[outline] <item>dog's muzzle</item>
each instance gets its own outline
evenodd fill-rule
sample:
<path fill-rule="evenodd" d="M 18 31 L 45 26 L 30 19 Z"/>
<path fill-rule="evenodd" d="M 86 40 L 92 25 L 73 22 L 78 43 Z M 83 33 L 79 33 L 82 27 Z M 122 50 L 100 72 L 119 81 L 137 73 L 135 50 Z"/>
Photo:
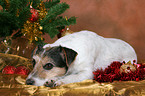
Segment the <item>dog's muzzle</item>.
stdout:
<path fill-rule="evenodd" d="M 35 81 L 32 79 L 27 79 L 26 82 L 27 85 L 34 85 Z"/>

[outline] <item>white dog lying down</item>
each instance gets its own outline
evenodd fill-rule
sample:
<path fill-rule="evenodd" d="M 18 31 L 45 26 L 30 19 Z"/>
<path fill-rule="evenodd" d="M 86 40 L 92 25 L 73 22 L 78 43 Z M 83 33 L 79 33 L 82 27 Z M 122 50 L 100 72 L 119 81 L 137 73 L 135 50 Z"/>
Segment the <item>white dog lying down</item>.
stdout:
<path fill-rule="evenodd" d="M 137 62 L 137 57 L 135 52 L 133 48 L 127 43 L 121 40 L 117 39 L 109 38 L 105 38 L 98 35 L 97 34 L 90 31 L 81 31 L 63 37 L 59 39 L 54 43 L 52 44 L 48 44 L 42 47 L 43 46 L 38 46 L 38 48 L 34 50 L 33 55 L 33 64 L 34 68 L 27 78 L 26 80 L 26 84 L 40 86 L 45 85 L 49 87 L 51 87 L 75 82 L 79 82 L 86 79 L 93 79 L 93 71 L 100 68 L 104 69 L 114 61 L 121 61 L 119 62 L 127 61 L 125 62 L 136 60 Z"/>

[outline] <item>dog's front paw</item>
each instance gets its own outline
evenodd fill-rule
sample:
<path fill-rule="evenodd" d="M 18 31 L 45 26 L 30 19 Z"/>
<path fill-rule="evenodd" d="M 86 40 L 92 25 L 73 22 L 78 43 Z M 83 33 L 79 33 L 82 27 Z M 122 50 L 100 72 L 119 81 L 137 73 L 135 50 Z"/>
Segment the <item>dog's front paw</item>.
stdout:
<path fill-rule="evenodd" d="M 60 78 L 58 77 L 54 77 L 54 78 L 49 79 L 51 80 L 47 80 L 47 81 L 44 85 L 44 86 L 49 87 L 53 87 L 58 86 L 56 83 L 56 81 Z"/>
<path fill-rule="evenodd" d="M 56 81 L 52 80 L 48 82 L 48 80 L 44 85 L 44 86 L 49 87 L 54 87 L 59 86 L 65 84 L 61 81 Z"/>

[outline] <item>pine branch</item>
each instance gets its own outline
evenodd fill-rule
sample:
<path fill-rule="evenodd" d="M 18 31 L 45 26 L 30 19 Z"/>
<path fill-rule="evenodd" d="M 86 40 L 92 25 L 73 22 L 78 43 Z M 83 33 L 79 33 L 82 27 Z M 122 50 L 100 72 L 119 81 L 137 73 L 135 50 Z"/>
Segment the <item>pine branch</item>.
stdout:
<path fill-rule="evenodd" d="M 19 4 L 21 8 L 26 8 L 29 3 L 29 0 L 19 0 L 20 2 L 20 4 Z M 36 1 L 37 0 L 35 0 L 35 1 Z"/>
<path fill-rule="evenodd" d="M 69 8 L 69 5 L 65 3 L 61 3 L 59 4 L 58 4 L 54 6 L 52 6 L 48 12 L 48 13 L 44 19 L 39 23 L 42 25 L 43 25 L 47 24 L 50 20 L 55 18 L 59 15 L 63 13 L 65 10 Z"/>
<path fill-rule="evenodd" d="M 27 4 L 28 6 L 29 2 L 28 0 L 10 0 L 9 2 L 10 4 L 9 11 L 11 14 L 15 14 L 16 15 L 18 11 L 24 10 L 22 9 L 28 7 Z"/>
<path fill-rule="evenodd" d="M 60 33 L 59 32 L 57 28 L 52 28 L 54 27 L 50 28 L 48 33 L 52 39 L 53 38 L 57 35 L 56 34 Z"/>
<path fill-rule="evenodd" d="M 19 14 L 19 20 L 20 22 L 19 23 L 21 28 L 23 26 L 26 21 L 27 21 L 31 14 L 30 9 L 29 7 L 26 7 L 22 9 Z"/>
<path fill-rule="evenodd" d="M 15 23 L 16 25 L 16 19 L 12 16 L 14 15 L 12 15 L 7 12 L 0 12 L 0 18 L 1 16 L 0 21 L 1 26 L 3 24 L 7 24 L 12 26 L 10 27 L 16 26 Z M 17 26 L 17 27 L 18 27 L 19 26 Z"/>
<path fill-rule="evenodd" d="M 0 0 L 0 4 L 3 8 L 4 10 L 6 6 L 4 0 Z"/>
<path fill-rule="evenodd" d="M 11 30 L 9 30 L 10 28 L 9 27 L 11 26 L 6 27 L 8 26 L 5 26 L 5 24 L 1 25 L 0 23 L 0 37 L 4 37 L 9 36 L 13 33 L 9 31 Z"/>
<path fill-rule="evenodd" d="M 67 20 L 64 18 L 58 18 L 55 20 L 54 20 L 48 24 L 44 26 L 53 26 L 57 27 L 66 26 L 72 25 L 76 23 L 76 17 L 72 17 Z"/>
<path fill-rule="evenodd" d="M 50 8 L 55 5 L 61 2 L 59 1 L 61 0 L 51 0 L 53 1 L 50 0 L 49 1 L 44 3 L 45 4 L 45 8 Z"/>
<path fill-rule="evenodd" d="M 4 0 L 0 0 L 0 5 L 3 5 L 4 2 L 1 2 Z"/>
<path fill-rule="evenodd" d="M 17 14 L 17 9 L 21 9 L 20 8 L 21 3 L 20 0 L 11 0 L 9 1 L 10 5 L 10 6 L 8 10 L 10 13 L 14 15 Z"/>
<path fill-rule="evenodd" d="M 35 8 L 36 9 L 39 4 L 40 4 L 41 0 L 30 0 L 30 5 L 32 3 L 33 8 Z"/>
<path fill-rule="evenodd" d="M 0 18 L 1 16 L 0 21 L 0 23 L 4 22 L 11 18 L 12 16 L 7 12 L 0 12 Z"/>
<path fill-rule="evenodd" d="M 67 26 L 72 25 L 76 23 L 76 17 L 72 17 L 67 20 L 65 19 L 67 18 L 62 18 L 61 16 L 56 19 L 52 21 L 47 24 L 44 25 L 43 28 L 44 26 L 43 30 L 44 32 L 49 34 L 51 38 L 52 38 L 59 33 L 58 28 L 65 26 Z"/>
<path fill-rule="evenodd" d="M 67 26 L 76 24 L 76 17 L 74 16 L 72 17 L 71 17 L 66 21 L 68 21 L 68 25 Z"/>
<path fill-rule="evenodd" d="M 53 26 L 48 26 L 50 27 L 46 26 L 44 28 L 44 32 L 50 34 L 48 35 L 52 38 L 56 37 L 54 36 L 59 33 L 58 29 Z"/>
<path fill-rule="evenodd" d="M 7 12 L 0 12 L 0 18 L 1 16 L 0 21 L 0 36 L 4 36 L 5 37 L 11 35 L 13 30 L 18 29 L 18 25 L 19 26 L 16 22 L 17 22 L 15 18 L 12 16 L 14 15 L 12 15 Z"/>

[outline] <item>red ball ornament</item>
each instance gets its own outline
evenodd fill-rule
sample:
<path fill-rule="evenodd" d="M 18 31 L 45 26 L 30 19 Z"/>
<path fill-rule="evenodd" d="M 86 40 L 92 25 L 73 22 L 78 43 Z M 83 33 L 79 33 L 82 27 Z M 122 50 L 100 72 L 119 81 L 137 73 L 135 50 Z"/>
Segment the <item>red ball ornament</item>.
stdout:
<path fill-rule="evenodd" d="M 16 69 L 14 66 L 6 66 L 2 71 L 3 74 L 14 74 L 14 73 Z"/>
<path fill-rule="evenodd" d="M 136 81 L 139 81 L 139 78 L 136 78 Z"/>
<path fill-rule="evenodd" d="M 15 74 L 24 75 L 28 75 L 29 71 L 27 67 L 23 66 L 20 66 L 16 68 L 15 73 Z"/>
<path fill-rule="evenodd" d="M 31 7 L 30 10 L 31 14 L 32 12 L 30 19 L 31 22 L 34 22 L 38 20 L 39 18 L 39 14 L 37 10 Z"/>
<path fill-rule="evenodd" d="M 58 31 L 61 33 L 65 31 L 65 30 L 66 29 L 62 29 Z"/>
<path fill-rule="evenodd" d="M 59 34 L 56 36 L 59 38 L 63 37 L 62 36 L 62 34 L 65 30 L 66 29 L 61 29 L 60 31 L 59 29 Z"/>

